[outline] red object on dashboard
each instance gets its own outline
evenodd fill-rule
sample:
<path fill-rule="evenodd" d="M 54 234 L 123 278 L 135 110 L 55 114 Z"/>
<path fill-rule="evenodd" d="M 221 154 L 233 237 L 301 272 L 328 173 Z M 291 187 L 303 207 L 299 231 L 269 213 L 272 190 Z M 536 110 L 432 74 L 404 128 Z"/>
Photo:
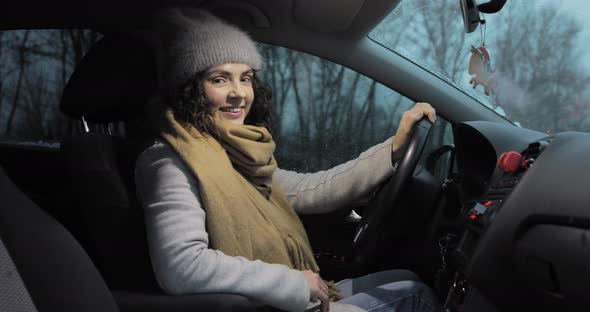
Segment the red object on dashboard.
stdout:
<path fill-rule="evenodd" d="M 523 158 L 523 157 L 520 153 L 512 151 L 508 152 L 506 152 L 502 153 L 498 160 L 497 165 L 497 166 L 505 172 L 510 173 L 515 172 L 520 166 L 522 162 Z"/>

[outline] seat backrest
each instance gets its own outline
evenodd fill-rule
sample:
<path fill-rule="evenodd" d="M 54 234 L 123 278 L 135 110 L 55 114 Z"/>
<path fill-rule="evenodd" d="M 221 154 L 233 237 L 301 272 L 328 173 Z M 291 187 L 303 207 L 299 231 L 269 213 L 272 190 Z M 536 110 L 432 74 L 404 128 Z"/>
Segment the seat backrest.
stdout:
<path fill-rule="evenodd" d="M 59 143 L 39 143 L 7 142 L 0 142 L 0 164 L 5 168 L 5 172 L 17 187 L 41 208 L 59 221 L 63 221 L 61 218 L 64 206 L 60 203 L 61 199 L 59 195 L 64 187 L 65 180 L 63 176 L 64 171 L 62 155 Z"/>
<path fill-rule="evenodd" d="M 69 184 L 68 196 L 73 208 L 71 213 L 76 213 L 76 217 L 71 217 L 79 223 L 74 227 L 79 231 L 77 235 L 111 289 L 144 290 L 155 290 L 159 289 L 154 278 L 148 251 L 142 211 L 136 199 L 133 178 L 134 163 L 137 153 L 134 149 L 135 145 L 119 137 L 99 134 L 87 133 L 68 137 L 62 145 Z"/>
<path fill-rule="evenodd" d="M 0 272 L 4 278 L 10 278 L 16 285 L 19 276 L 29 295 L 21 293 L 25 290 L 16 288 L 20 293 L 15 293 L 11 301 L 26 300 L 28 296 L 38 311 L 118 311 L 118 308 L 104 281 L 86 254 L 72 236 L 56 221 L 44 212 L 21 192 L 6 175 L 4 171 L 0 166 L 0 197 L 2 201 L 0 208 L 0 237 L 11 261 L 16 266 L 16 271 Z M 6 307 L 2 301 L 0 307 Z"/>
<path fill-rule="evenodd" d="M 77 220 L 70 227 L 89 254 L 111 289 L 144 290 L 159 290 L 152 270 L 148 252 L 142 211 L 136 200 L 133 176 L 135 161 L 142 138 L 131 138 L 112 135 L 108 132 L 83 132 L 64 138 L 61 148 L 64 157 L 69 186 L 67 197 L 70 202 L 70 220 Z M 69 117 L 106 127 L 111 122 L 135 122 L 142 117 L 145 106 L 154 95 L 156 82 L 155 66 L 146 44 L 133 37 L 119 34 L 107 35 L 94 45 L 74 71 L 64 90 L 60 109 Z"/>

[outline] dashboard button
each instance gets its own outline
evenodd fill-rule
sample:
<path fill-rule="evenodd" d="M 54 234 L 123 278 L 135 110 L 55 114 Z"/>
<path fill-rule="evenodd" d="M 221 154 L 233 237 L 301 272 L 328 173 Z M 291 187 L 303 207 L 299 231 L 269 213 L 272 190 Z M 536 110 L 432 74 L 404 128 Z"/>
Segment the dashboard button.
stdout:
<path fill-rule="evenodd" d="M 510 173 L 514 172 L 519 169 L 523 160 L 523 156 L 519 153 L 518 152 L 510 151 L 511 152 L 506 152 L 502 153 L 497 162 L 497 167 L 498 167 L 505 172 Z"/>

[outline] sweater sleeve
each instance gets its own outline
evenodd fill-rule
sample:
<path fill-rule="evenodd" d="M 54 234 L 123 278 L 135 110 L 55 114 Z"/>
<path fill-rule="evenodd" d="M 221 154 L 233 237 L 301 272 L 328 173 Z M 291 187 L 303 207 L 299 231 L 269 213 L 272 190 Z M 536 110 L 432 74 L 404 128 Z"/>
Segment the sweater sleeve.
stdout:
<path fill-rule="evenodd" d="M 272 177 L 285 192 L 290 203 L 299 214 L 317 214 L 330 212 L 339 209 L 352 208 L 362 204 L 370 199 L 376 187 L 392 175 L 394 171 L 391 152 L 392 138 L 370 148 L 354 159 L 330 169 L 313 173 L 300 173 L 278 169 Z"/>
<path fill-rule="evenodd" d="M 200 203 L 197 181 L 171 147 L 165 144 L 158 143 L 141 154 L 137 160 L 135 174 L 138 196 L 144 209 L 147 236 L 151 260 L 156 277 L 162 289 L 169 294 L 176 295 L 194 293 L 229 293 L 240 294 L 259 302 L 287 311 L 304 311 L 309 301 L 309 288 L 302 272 L 283 265 L 266 263 L 259 260 L 251 261 L 243 257 L 228 256 L 221 252 L 208 248 L 208 234 L 206 230 L 206 214 Z"/>

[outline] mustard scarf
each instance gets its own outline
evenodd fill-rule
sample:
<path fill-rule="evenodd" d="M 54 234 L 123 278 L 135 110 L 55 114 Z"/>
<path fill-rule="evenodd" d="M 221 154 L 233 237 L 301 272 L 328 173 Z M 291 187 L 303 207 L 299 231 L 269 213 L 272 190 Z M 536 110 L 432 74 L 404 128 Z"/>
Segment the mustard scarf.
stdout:
<path fill-rule="evenodd" d="M 242 256 L 252 260 L 259 260 L 269 263 L 283 264 L 293 269 L 319 271 L 303 225 L 280 188 L 272 182 L 272 176 L 277 166 L 274 156 L 275 144 L 266 128 L 246 125 L 235 125 L 215 117 L 214 122 L 218 138 L 203 134 L 190 124 L 181 124 L 176 121 L 172 112 L 167 111 L 165 125 L 161 135 L 179 155 L 198 180 L 199 192 L 203 206 L 207 214 L 206 223 L 211 247 L 232 256 Z M 336 301 L 340 298 L 332 282 L 330 286 L 330 297 Z"/>

